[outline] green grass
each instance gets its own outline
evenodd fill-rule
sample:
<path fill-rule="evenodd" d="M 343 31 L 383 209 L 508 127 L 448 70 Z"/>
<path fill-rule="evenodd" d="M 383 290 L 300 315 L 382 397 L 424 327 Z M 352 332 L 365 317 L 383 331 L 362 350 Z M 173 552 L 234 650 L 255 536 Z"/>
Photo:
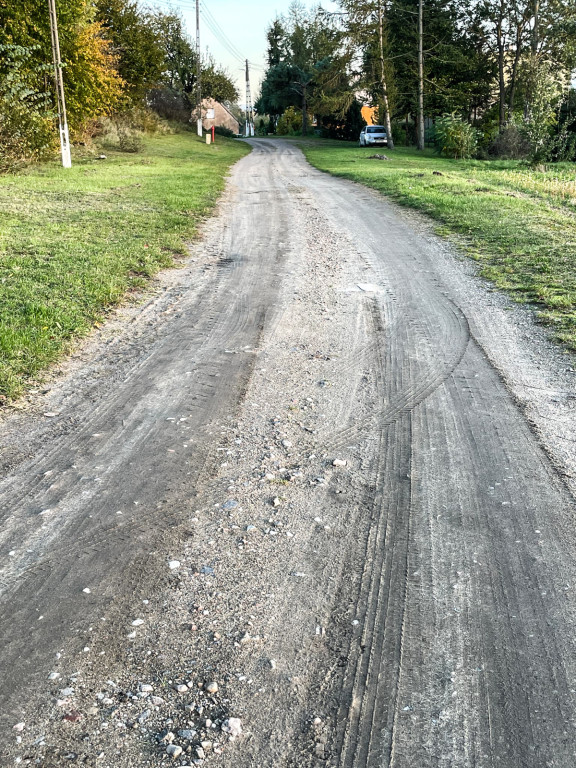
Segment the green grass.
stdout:
<path fill-rule="evenodd" d="M 128 292 L 143 285 L 157 270 L 176 264 L 196 230 L 199 221 L 210 212 L 218 198 L 229 166 L 250 150 L 246 144 L 219 138 L 215 145 L 207 146 L 191 133 L 146 138 L 144 152 L 132 155 L 106 150 L 107 159 L 77 158 L 71 170 L 64 170 L 56 163 L 32 166 L 19 175 L 0 176 L 0 398 L 4 401 L 20 394 L 27 385 L 70 347 L 70 342 L 100 322 L 107 308 L 122 301 Z"/>
<path fill-rule="evenodd" d="M 548 169 L 535 170 L 522 163 L 513 161 L 463 161 L 440 158 L 427 149 L 423 154 L 412 149 L 400 148 L 389 152 L 385 149 L 367 149 L 341 142 L 299 140 L 299 144 L 312 164 L 319 169 L 373 187 L 400 203 L 420 210 L 441 223 L 438 232 L 443 235 L 457 236 L 459 244 L 483 264 L 481 273 L 518 300 L 537 303 L 539 319 L 553 327 L 554 337 L 572 350 L 576 350 L 576 165 L 568 163 L 548 166 Z M 368 159 L 374 153 L 385 154 L 392 159 L 388 161 Z"/>

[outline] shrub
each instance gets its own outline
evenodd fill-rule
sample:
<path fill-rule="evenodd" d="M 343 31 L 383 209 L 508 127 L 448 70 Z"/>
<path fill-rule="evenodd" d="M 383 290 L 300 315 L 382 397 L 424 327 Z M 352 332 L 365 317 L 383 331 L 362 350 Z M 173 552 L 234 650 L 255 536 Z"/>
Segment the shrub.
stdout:
<path fill-rule="evenodd" d="M 137 131 L 122 126 L 118 132 L 118 147 L 122 152 L 131 153 L 137 153 L 143 150 L 144 145 L 142 137 Z"/>
<path fill-rule="evenodd" d="M 477 152 L 479 138 L 477 130 L 455 113 L 446 114 L 436 120 L 435 129 L 435 142 L 438 150 L 443 156 L 461 159 L 471 157 Z"/>
<path fill-rule="evenodd" d="M 215 130 L 215 134 L 220 135 L 225 137 L 234 138 L 236 135 L 232 130 L 224 126 L 216 126 L 214 130 Z"/>
<path fill-rule="evenodd" d="M 302 128 L 302 113 L 291 106 L 287 108 L 282 116 L 278 120 L 276 127 L 276 133 L 280 135 L 300 135 Z"/>
<path fill-rule="evenodd" d="M 29 62 L 36 47 L 27 48 L 15 45 L 0 45 L 0 115 L 0 171 L 11 170 L 21 162 L 42 159 L 52 154 L 57 146 L 57 132 L 55 124 L 55 118 L 50 106 L 50 94 L 36 91 L 31 84 L 30 77 L 40 74 L 38 68 L 31 72 Z M 52 68 L 48 65 L 43 65 L 40 69 L 41 73 L 46 73 Z"/>
<path fill-rule="evenodd" d="M 531 148 L 530 143 L 522 126 L 515 120 L 511 120 L 505 127 L 496 137 L 489 148 L 489 154 L 495 157 L 518 160 L 525 159 L 530 156 Z"/>

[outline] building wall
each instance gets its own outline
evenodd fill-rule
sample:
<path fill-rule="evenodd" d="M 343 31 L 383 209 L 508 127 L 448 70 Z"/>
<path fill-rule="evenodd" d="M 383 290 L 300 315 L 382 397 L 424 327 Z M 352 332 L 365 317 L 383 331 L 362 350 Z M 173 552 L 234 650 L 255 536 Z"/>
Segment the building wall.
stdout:
<path fill-rule="evenodd" d="M 236 134 L 240 133 L 240 127 L 239 123 L 229 111 L 221 104 L 211 99 L 205 99 L 203 102 L 203 114 L 205 114 L 207 109 L 214 109 L 215 116 L 214 119 L 208 119 L 204 117 L 202 122 L 204 130 L 209 131 L 214 126 L 223 127 L 227 128 Z"/>

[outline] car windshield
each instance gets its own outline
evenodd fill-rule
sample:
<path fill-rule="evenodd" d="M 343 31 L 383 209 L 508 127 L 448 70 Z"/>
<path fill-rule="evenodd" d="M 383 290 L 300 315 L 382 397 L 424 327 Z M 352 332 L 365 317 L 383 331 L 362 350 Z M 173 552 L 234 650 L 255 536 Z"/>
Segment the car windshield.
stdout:
<path fill-rule="evenodd" d="M 368 134 L 369 133 L 386 133 L 385 127 L 381 126 L 370 126 L 366 128 Z"/>

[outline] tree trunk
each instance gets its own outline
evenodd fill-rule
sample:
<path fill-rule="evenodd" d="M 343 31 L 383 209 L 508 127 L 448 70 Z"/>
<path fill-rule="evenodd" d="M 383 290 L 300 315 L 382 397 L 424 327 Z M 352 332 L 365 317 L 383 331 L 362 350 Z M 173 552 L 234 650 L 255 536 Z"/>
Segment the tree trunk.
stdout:
<path fill-rule="evenodd" d="M 540 0 L 534 0 L 533 12 L 534 16 L 534 24 L 532 36 L 532 41 L 531 48 L 533 57 L 537 57 L 539 42 L 539 18 Z"/>
<path fill-rule="evenodd" d="M 513 115 L 515 103 L 515 94 L 518 68 L 521 56 L 522 38 L 522 30 L 518 28 L 516 38 L 516 49 L 510 77 L 510 85 L 508 105 L 508 115 Z"/>
<path fill-rule="evenodd" d="M 417 141 L 417 146 L 418 150 L 423 150 L 425 146 L 424 106 L 424 78 L 423 45 L 423 0 L 419 0 L 418 21 L 418 94 L 417 125 L 418 132 Z"/>
<path fill-rule="evenodd" d="M 499 130 L 502 131 L 506 122 L 506 109 L 505 92 L 506 88 L 505 75 L 505 46 L 503 36 L 503 11 L 501 2 L 500 7 L 500 15 L 496 27 L 496 38 L 498 53 L 498 69 L 499 91 Z"/>
<path fill-rule="evenodd" d="M 533 7 L 534 26 L 533 27 L 531 41 L 531 72 L 526 101 L 525 100 L 524 116 L 527 120 L 530 108 L 530 102 L 532 101 L 534 93 L 534 84 L 536 61 L 538 53 L 539 39 L 539 22 L 540 0 L 534 0 Z"/>
<path fill-rule="evenodd" d="M 303 85 L 302 98 L 302 136 L 307 136 L 308 125 L 307 104 L 307 90 L 306 85 Z"/>
<path fill-rule="evenodd" d="M 391 118 L 390 113 L 385 71 L 384 55 L 383 32 L 383 22 L 381 0 L 378 0 L 378 15 L 379 37 L 379 48 L 380 54 L 381 76 L 382 98 L 382 104 L 384 115 L 384 124 L 386 129 L 388 140 L 388 149 L 394 149 L 394 144 L 392 134 Z"/>

